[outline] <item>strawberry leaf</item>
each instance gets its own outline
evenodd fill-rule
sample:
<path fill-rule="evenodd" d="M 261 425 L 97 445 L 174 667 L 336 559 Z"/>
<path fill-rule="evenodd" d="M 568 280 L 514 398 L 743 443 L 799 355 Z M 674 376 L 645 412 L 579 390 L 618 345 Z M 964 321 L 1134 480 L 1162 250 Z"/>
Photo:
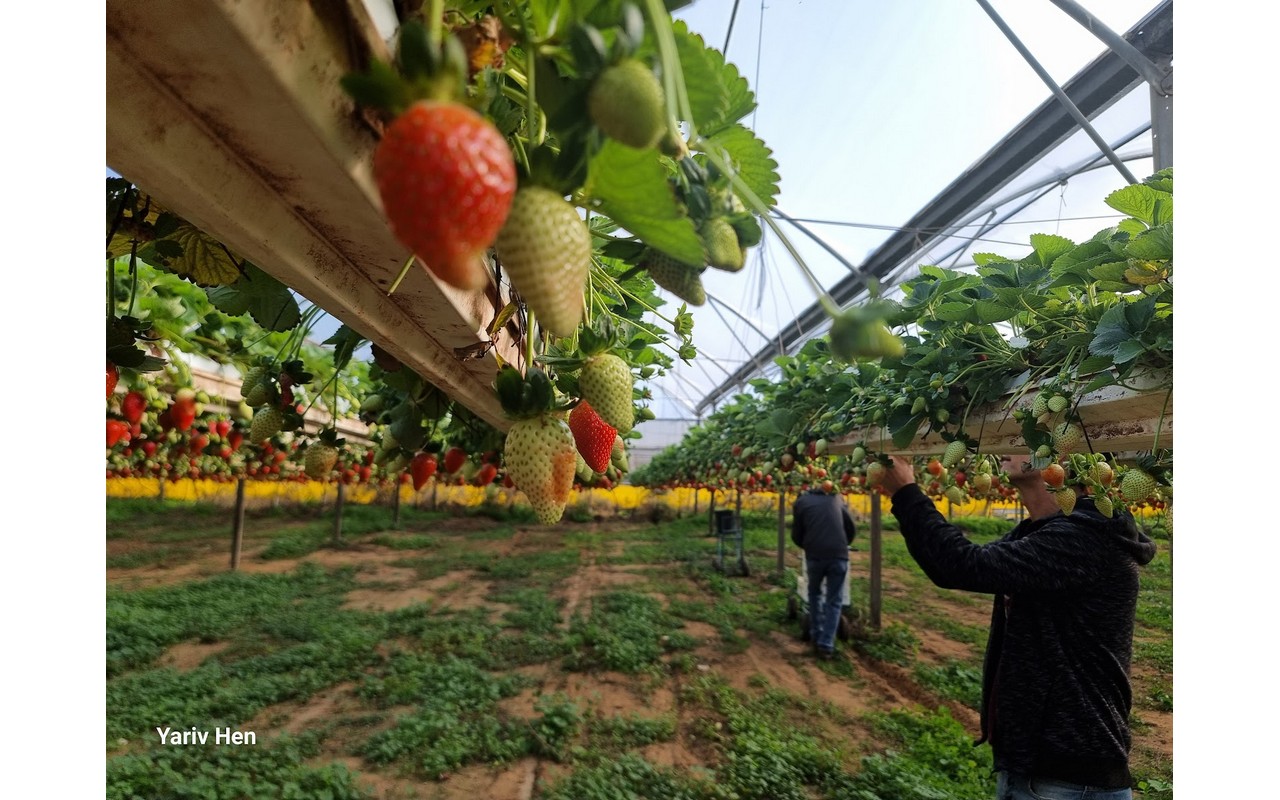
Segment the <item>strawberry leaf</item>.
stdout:
<path fill-rule="evenodd" d="M 754 96 L 746 79 L 740 75 L 736 67 L 726 62 L 723 54 L 707 45 L 700 36 L 689 32 L 682 20 L 674 24 L 677 49 L 686 86 L 693 119 L 699 133 L 708 136 L 724 130 L 756 108 Z"/>
<path fill-rule="evenodd" d="M 191 225 L 183 223 L 167 239 L 154 243 L 152 251 L 144 259 L 202 287 L 219 286 L 235 283 L 241 276 L 240 270 L 232 256 L 220 242 Z M 181 247 L 181 253 L 175 257 L 169 256 L 177 252 L 170 247 L 174 242 Z M 169 242 L 167 250 L 161 242 Z M 154 260 L 150 257 L 154 253 Z"/>
<path fill-rule="evenodd" d="M 632 148 L 608 139 L 589 162 L 585 193 L 597 201 L 600 210 L 624 228 L 651 246 L 687 263 L 702 263 L 704 258 L 702 243 L 692 222 L 679 204 L 667 179 L 667 172 L 657 157 L 656 151 Z"/>
<path fill-rule="evenodd" d="M 232 316 L 238 316 L 248 313 L 259 325 L 268 330 L 277 332 L 291 330 L 299 324 L 301 317 L 297 301 L 289 288 L 255 266 L 246 262 L 244 277 L 230 285 L 207 289 L 209 300 L 221 311 Z"/>
<path fill-rule="evenodd" d="M 707 138 L 703 149 L 718 148 L 722 150 L 748 187 L 767 206 L 771 207 L 775 204 L 778 191 L 777 163 L 772 157 L 772 151 L 747 128 L 735 124 Z"/>

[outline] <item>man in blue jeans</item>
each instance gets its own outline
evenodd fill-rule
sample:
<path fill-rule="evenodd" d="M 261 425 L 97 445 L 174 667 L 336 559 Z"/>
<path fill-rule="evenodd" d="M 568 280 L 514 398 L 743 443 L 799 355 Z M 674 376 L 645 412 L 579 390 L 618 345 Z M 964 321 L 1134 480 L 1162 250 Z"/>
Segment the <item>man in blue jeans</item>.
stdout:
<path fill-rule="evenodd" d="M 834 645 L 842 609 L 841 600 L 849 565 L 848 549 L 855 535 L 854 521 L 845 503 L 835 492 L 831 481 L 824 481 L 820 487 L 811 489 L 799 496 L 793 507 L 792 541 L 805 552 L 808 586 L 811 640 L 820 659 L 834 658 Z"/>

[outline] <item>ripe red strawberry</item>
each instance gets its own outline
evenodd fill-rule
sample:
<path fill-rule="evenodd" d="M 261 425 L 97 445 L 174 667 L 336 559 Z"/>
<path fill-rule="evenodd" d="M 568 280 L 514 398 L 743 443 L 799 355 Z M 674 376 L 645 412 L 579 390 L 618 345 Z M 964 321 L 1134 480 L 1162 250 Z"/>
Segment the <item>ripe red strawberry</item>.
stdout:
<path fill-rule="evenodd" d="M 474 110 L 456 103 L 424 100 L 415 103 L 389 125 L 374 155 L 374 175 L 392 231 L 441 280 L 465 291 L 479 291 L 489 280 L 481 256 L 493 242 L 506 219 L 516 188 L 516 169 L 510 148 L 497 128 Z"/>
<path fill-rule="evenodd" d="M 516 487 L 527 496 L 539 521 L 545 524 L 552 524 L 560 520 L 570 492 L 573 486 L 577 456 L 572 433 L 565 423 L 552 414 L 545 413 L 539 416 L 514 422 L 507 435 L 504 450 L 505 463 Z"/>
<path fill-rule="evenodd" d="M 231 429 L 231 422 L 225 419 L 221 419 L 215 422 L 215 430 L 218 436 L 223 437 L 227 436 Z"/>
<path fill-rule="evenodd" d="M 467 455 L 466 451 L 459 447 L 454 447 L 450 448 L 445 454 L 443 467 L 446 473 L 456 473 L 462 468 L 467 459 Z"/>
<path fill-rule="evenodd" d="M 244 434 L 237 430 L 231 430 L 227 435 L 227 440 L 228 444 L 233 451 L 238 449 L 243 442 Z"/>
<path fill-rule="evenodd" d="M 122 398 L 121 405 L 121 412 L 125 419 L 131 423 L 135 423 L 140 421 L 145 411 L 147 404 L 146 398 L 142 393 L 135 391 L 130 391 Z"/>
<path fill-rule="evenodd" d="M 486 486 L 493 482 L 497 474 L 497 466 L 491 463 L 485 463 L 477 472 L 474 480 L 475 486 Z"/>
<path fill-rule="evenodd" d="M 419 491 L 434 475 L 437 470 L 437 460 L 434 454 L 421 452 L 414 456 L 410 463 L 409 471 L 411 475 L 415 492 Z"/>
<path fill-rule="evenodd" d="M 631 147 L 641 149 L 655 147 L 666 131 L 666 108 L 662 86 L 651 69 L 637 59 L 626 59 L 603 70 L 591 85 L 588 94 L 588 111 L 592 121 L 605 135 Z"/>
<path fill-rule="evenodd" d="M 1061 464 L 1055 462 L 1048 465 L 1041 473 L 1043 478 L 1048 485 L 1054 488 L 1059 488 L 1063 486 L 1065 479 L 1065 470 Z"/>
<path fill-rule="evenodd" d="M 506 220 L 494 243 L 499 262 L 509 275 L 511 282 L 545 329 L 559 337 L 570 337 L 581 322 L 584 308 L 583 292 L 591 261 L 591 237 L 585 223 L 574 207 L 555 191 L 539 186 L 528 186 L 517 191 Z"/>
<path fill-rule="evenodd" d="M 110 398 L 114 392 L 118 383 L 119 377 L 119 371 L 117 366 L 108 359 L 106 361 L 106 397 Z"/>
<path fill-rule="evenodd" d="M 621 358 L 608 352 L 588 358 L 579 375 L 579 388 L 583 399 L 589 402 L 602 419 L 615 428 L 620 435 L 630 431 L 634 425 L 633 378 L 629 367 Z"/>
<path fill-rule="evenodd" d="M 568 423 L 573 435 L 577 449 L 587 466 L 594 472 L 601 473 L 609 466 L 615 438 L 617 434 L 616 429 L 603 420 L 584 398 L 570 413 Z"/>
<path fill-rule="evenodd" d="M 108 448 L 112 447 L 127 436 L 129 429 L 128 423 L 117 419 L 106 419 L 106 440 Z"/>

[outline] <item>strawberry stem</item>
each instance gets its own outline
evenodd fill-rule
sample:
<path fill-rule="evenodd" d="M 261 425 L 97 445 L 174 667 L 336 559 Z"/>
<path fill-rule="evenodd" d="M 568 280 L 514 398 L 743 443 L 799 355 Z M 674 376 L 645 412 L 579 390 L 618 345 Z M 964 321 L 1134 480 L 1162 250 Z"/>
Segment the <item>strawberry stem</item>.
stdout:
<path fill-rule="evenodd" d="M 430 0 L 427 18 L 427 28 L 428 38 L 433 50 L 437 52 L 443 39 L 443 29 L 444 7 L 443 0 Z"/>
<path fill-rule="evenodd" d="M 416 256 L 411 253 L 400 271 L 386 293 L 390 296 L 395 292 L 402 281 L 406 276 Z"/>

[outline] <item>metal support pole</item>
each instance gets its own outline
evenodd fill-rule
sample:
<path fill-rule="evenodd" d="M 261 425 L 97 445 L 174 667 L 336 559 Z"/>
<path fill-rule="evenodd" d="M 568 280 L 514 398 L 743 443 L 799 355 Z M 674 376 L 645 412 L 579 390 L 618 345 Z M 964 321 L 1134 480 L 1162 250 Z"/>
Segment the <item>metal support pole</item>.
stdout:
<path fill-rule="evenodd" d="M 1063 106 L 1099 149 L 1116 168 L 1129 184 L 1138 184 L 1137 180 L 1109 145 L 1093 127 L 1085 116 L 1053 79 L 986 0 L 976 0 L 997 26 L 1039 76 Z"/>
<path fill-rule="evenodd" d="M 1153 165 L 1156 172 L 1173 166 L 1173 113 L 1172 109 L 1173 99 L 1171 93 L 1162 94 L 1153 87 L 1150 91 L 1153 156 Z"/>
<path fill-rule="evenodd" d="M 716 495 L 716 491 L 713 487 L 711 491 L 711 496 L 709 508 L 708 527 L 708 536 L 715 534 L 715 517 Z"/>
<path fill-rule="evenodd" d="M 342 521 L 345 497 L 345 483 L 340 480 L 337 484 L 337 490 L 334 515 L 334 521 L 332 541 L 335 545 L 341 543 L 342 537 Z"/>
<path fill-rule="evenodd" d="M 233 517 L 232 546 L 230 564 L 230 568 L 233 572 L 238 569 L 241 557 L 245 510 L 245 478 L 241 475 L 237 480 L 236 497 Z"/>
<path fill-rule="evenodd" d="M 870 529 L 871 548 L 870 557 L 871 561 L 870 584 L 870 627 L 877 632 L 881 629 L 882 588 L 882 534 L 880 493 L 878 488 L 873 488 L 870 496 L 871 500 L 870 509 L 871 516 Z"/>
<path fill-rule="evenodd" d="M 393 509 L 393 529 L 399 529 L 400 525 L 401 497 L 401 490 L 402 484 L 396 481 L 394 490 Z"/>
<path fill-rule="evenodd" d="M 778 518 L 777 533 L 778 537 L 777 558 L 777 572 L 779 576 L 783 575 L 785 570 L 786 528 L 786 492 L 784 488 L 779 494 L 778 499 Z"/>
<path fill-rule="evenodd" d="M 1050 0 L 1059 8 L 1074 19 L 1099 39 L 1113 52 L 1132 68 L 1156 91 L 1162 95 L 1172 95 L 1172 77 L 1166 65 L 1162 67 L 1153 62 L 1121 35 L 1113 31 L 1080 5 L 1073 0 Z"/>

